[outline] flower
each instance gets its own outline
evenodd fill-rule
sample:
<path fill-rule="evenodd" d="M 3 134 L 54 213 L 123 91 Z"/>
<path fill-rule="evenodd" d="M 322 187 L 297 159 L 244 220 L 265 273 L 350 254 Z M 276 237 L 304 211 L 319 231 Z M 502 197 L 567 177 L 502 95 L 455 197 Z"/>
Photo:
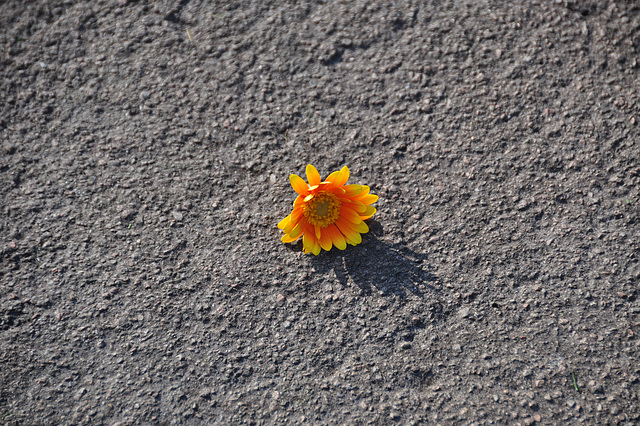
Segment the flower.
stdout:
<path fill-rule="evenodd" d="M 339 171 L 333 172 L 323 182 L 316 167 L 309 164 L 306 168 L 306 173 L 308 184 L 300 177 L 294 174 L 290 174 L 290 181 L 293 188 L 298 194 L 293 204 L 293 212 L 278 223 L 278 228 L 283 230 L 285 234 L 281 239 L 284 243 L 293 242 L 302 236 L 304 252 L 318 255 L 322 249 L 328 251 L 334 246 L 341 250 L 345 250 L 347 242 L 354 246 L 362 242 L 361 234 L 369 232 L 369 228 L 364 221 L 372 216 L 377 211 L 371 204 L 378 200 L 378 196 L 369 193 L 370 189 L 367 185 L 345 185 L 349 177 L 349 169 L 345 166 Z"/>

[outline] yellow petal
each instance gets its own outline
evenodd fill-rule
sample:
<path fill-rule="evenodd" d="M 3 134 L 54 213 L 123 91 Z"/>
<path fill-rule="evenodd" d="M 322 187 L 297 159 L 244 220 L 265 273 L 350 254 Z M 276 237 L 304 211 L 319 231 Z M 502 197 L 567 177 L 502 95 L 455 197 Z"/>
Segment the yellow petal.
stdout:
<path fill-rule="evenodd" d="M 377 201 L 380 198 L 376 195 L 372 194 L 368 194 L 363 197 L 358 197 L 358 200 L 365 204 L 371 204 Z"/>
<path fill-rule="evenodd" d="M 367 209 L 364 213 L 360 213 L 361 219 L 364 220 L 368 219 L 374 215 L 377 210 L 372 206 L 368 205 L 367 208 Z"/>
<path fill-rule="evenodd" d="M 363 192 L 365 188 L 361 185 L 353 184 L 349 185 L 345 185 L 343 188 L 345 191 L 345 196 L 351 198 L 357 196 Z"/>
<path fill-rule="evenodd" d="M 342 179 L 342 172 L 340 171 L 335 171 L 328 176 L 325 181 L 327 182 L 331 182 L 333 185 L 338 186 L 343 186 L 338 184 Z"/>
<path fill-rule="evenodd" d="M 311 251 L 314 255 L 318 256 L 321 250 L 321 246 L 316 242 L 314 246 Z"/>
<path fill-rule="evenodd" d="M 316 243 L 315 235 L 314 234 L 311 226 L 307 226 L 303 235 L 303 247 L 306 253 L 310 252 L 313 248 Z"/>
<path fill-rule="evenodd" d="M 303 246 L 305 250 L 305 254 L 311 252 L 315 255 L 319 254 L 321 250 L 319 243 L 316 238 L 314 230 L 314 226 L 308 224 L 303 235 Z"/>
<path fill-rule="evenodd" d="M 366 233 L 369 232 L 369 229 L 366 223 L 364 222 L 360 222 L 360 223 L 356 225 L 356 231 L 362 234 L 362 233 Z"/>
<path fill-rule="evenodd" d="M 297 224 L 290 221 L 284 226 L 283 230 L 286 234 L 290 234 L 293 229 Z"/>
<path fill-rule="evenodd" d="M 361 243 L 362 242 L 362 238 L 360 234 L 358 233 L 356 233 L 353 237 L 352 239 L 354 243 L 353 245 L 357 245 Z"/>
<path fill-rule="evenodd" d="M 362 192 L 356 196 L 355 197 L 356 199 L 360 199 L 370 193 L 370 187 L 366 185 L 361 185 L 362 189 Z"/>
<path fill-rule="evenodd" d="M 286 234 L 285 234 L 281 237 L 281 241 L 284 243 L 289 243 L 294 241 L 298 239 L 299 237 L 299 236 L 295 238 L 290 237 L 290 235 Z"/>
<path fill-rule="evenodd" d="M 321 236 L 321 229 L 318 225 L 314 225 L 314 229 L 316 238 L 319 240 Z"/>
<path fill-rule="evenodd" d="M 357 245 L 357 241 L 356 243 L 355 240 L 351 240 L 353 239 L 346 237 L 348 236 L 345 236 L 345 240 L 349 245 L 353 245 L 353 246 Z"/>
<path fill-rule="evenodd" d="M 289 178 L 290 178 L 290 182 L 293 188 L 298 194 L 303 195 L 307 193 L 308 187 L 307 183 L 300 177 L 294 174 L 291 174 Z"/>
<path fill-rule="evenodd" d="M 279 229 L 283 229 L 289 222 L 291 218 L 291 215 L 288 215 L 288 216 L 281 220 L 277 225 Z"/>
<path fill-rule="evenodd" d="M 362 242 L 361 235 L 358 233 L 353 233 L 349 235 L 345 235 L 345 240 L 346 238 L 347 243 L 354 246 L 359 244 Z"/>
<path fill-rule="evenodd" d="M 345 185 L 348 180 L 350 175 L 349 170 L 347 166 L 344 166 L 341 170 L 341 180 L 338 186 L 342 186 Z"/>
<path fill-rule="evenodd" d="M 309 186 L 313 186 L 318 185 L 321 183 L 321 178 L 319 173 L 315 167 L 313 165 L 309 164 L 306 168 L 306 174 L 309 185 Z"/>
<path fill-rule="evenodd" d="M 298 238 L 302 233 L 305 228 L 306 223 L 304 222 L 306 221 L 299 221 L 301 222 L 297 223 L 289 233 L 290 237 L 293 238 Z"/>

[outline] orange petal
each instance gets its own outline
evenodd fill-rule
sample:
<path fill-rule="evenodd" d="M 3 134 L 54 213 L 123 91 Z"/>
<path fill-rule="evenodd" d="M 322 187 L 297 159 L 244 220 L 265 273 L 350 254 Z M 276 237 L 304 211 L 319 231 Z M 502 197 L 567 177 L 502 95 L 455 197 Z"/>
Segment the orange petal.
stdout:
<path fill-rule="evenodd" d="M 350 208 L 345 205 L 344 204 L 341 208 L 340 213 L 340 218 L 343 218 L 355 224 L 357 224 L 361 222 L 362 221 L 360 217 L 357 212 Z"/>
<path fill-rule="evenodd" d="M 304 198 L 302 195 L 298 195 L 294 201 L 293 205 L 294 209 L 298 207 L 301 207 L 304 203 Z"/>
<path fill-rule="evenodd" d="M 346 235 L 347 232 L 351 232 L 351 223 L 343 219 L 338 219 L 334 224 L 341 232 L 342 234 Z"/>
<path fill-rule="evenodd" d="M 362 240 L 360 234 L 357 230 L 358 226 L 346 220 L 339 220 L 335 223 L 349 244 L 354 245 L 360 244 Z"/>
<path fill-rule="evenodd" d="M 318 185 L 317 186 L 319 190 L 330 190 L 333 186 L 333 184 L 329 182 L 322 182 Z"/>
<path fill-rule="evenodd" d="M 309 185 L 309 186 L 313 186 L 318 185 L 321 183 L 321 178 L 319 173 L 315 167 L 313 165 L 309 164 L 306 168 L 306 174 Z"/>
<path fill-rule="evenodd" d="M 353 227 L 353 224 L 345 220 L 338 220 L 335 224 L 347 241 L 351 244 L 354 244 L 351 242 L 356 240 L 356 234 L 358 234 Z"/>
<path fill-rule="evenodd" d="M 319 240 L 321 236 L 321 229 L 318 225 L 314 225 L 314 230 L 316 238 Z"/>
<path fill-rule="evenodd" d="M 345 197 L 346 192 L 343 188 L 345 187 L 335 187 L 327 189 L 330 191 L 334 194 L 339 197 Z"/>
<path fill-rule="evenodd" d="M 299 222 L 303 215 L 303 209 L 300 207 L 298 207 L 293 210 L 290 216 L 291 217 L 290 221 L 295 223 Z"/>
<path fill-rule="evenodd" d="M 367 206 L 360 201 L 358 200 L 349 200 L 349 207 L 355 211 L 360 214 L 364 213 L 366 210 Z"/>
<path fill-rule="evenodd" d="M 306 194 L 308 190 L 308 186 L 306 182 L 300 177 L 294 174 L 291 174 L 289 178 L 290 178 L 290 182 L 293 188 L 297 193 L 301 195 L 305 195 Z"/>
<path fill-rule="evenodd" d="M 330 250 L 332 246 L 332 239 L 329 232 L 327 232 L 327 228 L 326 228 L 322 230 L 321 236 L 319 239 L 320 246 L 326 251 L 330 251 Z"/>
<path fill-rule="evenodd" d="M 328 232 L 330 236 L 334 246 L 343 251 L 346 247 L 346 241 L 344 237 L 340 231 L 335 225 L 336 224 L 332 224 L 326 228 L 324 232 Z"/>

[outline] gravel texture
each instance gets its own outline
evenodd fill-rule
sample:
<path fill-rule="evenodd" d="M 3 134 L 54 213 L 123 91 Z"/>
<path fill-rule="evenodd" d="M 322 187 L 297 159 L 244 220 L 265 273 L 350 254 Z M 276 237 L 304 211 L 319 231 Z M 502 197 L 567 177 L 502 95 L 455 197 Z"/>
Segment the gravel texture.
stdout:
<path fill-rule="evenodd" d="M 5 425 L 44 424 L 623 424 L 640 424 L 640 97 L 640 4 L 625 0 L 425 1 L 84 1 L 6 0 L 0 4 L 0 417 Z M 381 199 L 361 245 L 314 256 L 302 254 L 301 243 L 282 245 L 276 223 L 289 213 L 294 196 L 287 175 L 302 173 L 309 162 L 325 176 L 347 164 L 353 183 L 368 184 Z"/>

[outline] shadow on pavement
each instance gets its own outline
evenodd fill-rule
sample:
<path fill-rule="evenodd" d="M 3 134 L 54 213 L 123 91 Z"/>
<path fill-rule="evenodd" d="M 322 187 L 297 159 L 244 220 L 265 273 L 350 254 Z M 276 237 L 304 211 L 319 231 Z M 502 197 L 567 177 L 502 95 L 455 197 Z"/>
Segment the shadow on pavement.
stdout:
<path fill-rule="evenodd" d="M 416 252 L 396 244 L 390 244 L 379 239 L 378 235 L 383 234 L 381 225 L 375 221 L 369 221 L 371 231 L 363 236 L 363 242 L 357 246 L 348 246 L 346 250 L 342 251 L 334 249 L 330 252 L 313 259 L 314 266 L 321 270 L 329 268 L 334 270 L 339 281 L 346 286 L 350 278 L 365 294 L 369 294 L 375 289 L 385 295 L 395 295 L 405 299 L 409 293 L 424 298 L 424 291 L 440 293 L 433 285 L 438 279 L 429 270 L 426 255 Z"/>

